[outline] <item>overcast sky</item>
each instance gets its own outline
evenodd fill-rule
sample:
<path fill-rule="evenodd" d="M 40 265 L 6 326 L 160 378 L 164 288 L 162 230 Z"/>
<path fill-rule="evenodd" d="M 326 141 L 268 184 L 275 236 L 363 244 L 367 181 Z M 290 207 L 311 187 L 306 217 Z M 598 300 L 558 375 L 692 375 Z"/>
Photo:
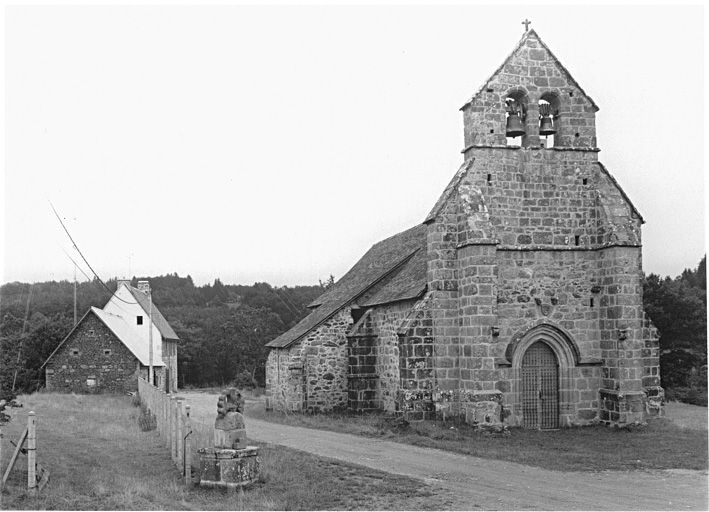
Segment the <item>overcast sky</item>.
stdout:
<path fill-rule="evenodd" d="M 525 6 L 244 6 L 7 6 L 5 12 L 5 160 L 2 282 L 73 279 L 74 267 L 64 250 L 91 276 L 51 209 L 51 200 L 79 248 L 102 279 L 174 273 L 192 276 L 198 286 L 220 277 L 224 283 L 316 284 L 331 274 L 339 279 L 374 243 L 422 222 L 462 162 L 463 136 L 462 114 L 458 110 L 507 57 L 523 34 L 525 18 L 597 105 L 598 155 L 643 215 L 643 270 L 675 277 L 685 268 L 695 268 L 705 252 L 704 195 L 704 11 L 702 6 Z"/>

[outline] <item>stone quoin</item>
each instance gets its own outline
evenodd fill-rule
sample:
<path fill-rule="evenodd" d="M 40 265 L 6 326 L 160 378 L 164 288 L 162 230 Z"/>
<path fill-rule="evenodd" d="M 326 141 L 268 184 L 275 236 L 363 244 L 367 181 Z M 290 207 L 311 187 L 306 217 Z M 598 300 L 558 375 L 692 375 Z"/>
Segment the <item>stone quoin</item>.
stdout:
<path fill-rule="evenodd" d="M 595 118 L 598 107 L 532 29 L 527 31 L 505 61 L 462 108 L 464 127 L 463 163 L 422 224 L 375 244 L 349 272 L 310 305 L 312 312 L 300 323 L 268 344 L 271 349 L 267 363 L 267 407 L 294 411 L 393 411 L 413 421 L 457 417 L 483 427 L 508 425 L 532 428 L 554 428 L 598 422 L 620 426 L 643 422 L 648 415 L 663 414 L 663 391 L 660 386 L 658 334 L 642 307 L 641 215 L 607 169 L 599 162 Z"/>

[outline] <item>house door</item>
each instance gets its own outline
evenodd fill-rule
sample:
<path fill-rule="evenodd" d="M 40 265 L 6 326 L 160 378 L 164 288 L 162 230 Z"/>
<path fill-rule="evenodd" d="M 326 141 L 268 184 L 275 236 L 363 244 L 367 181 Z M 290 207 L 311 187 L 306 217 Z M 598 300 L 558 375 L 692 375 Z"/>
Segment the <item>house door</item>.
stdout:
<path fill-rule="evenodd" d="M 525 353 L 522 362 L 522 390 L 523 426 L 527 428 L 549 429 L 558 428 L 559 407 L 558 390 L 559 374 L 557 357 L 551 348 L 545 342 L 537 341 L 530 346 Z"/>
<path fill-rule="evenodd" d="M 165 391 L 170 394 L 170 372 L 169 368 L 166 367 L 164 370 L 165 380 Z"/>

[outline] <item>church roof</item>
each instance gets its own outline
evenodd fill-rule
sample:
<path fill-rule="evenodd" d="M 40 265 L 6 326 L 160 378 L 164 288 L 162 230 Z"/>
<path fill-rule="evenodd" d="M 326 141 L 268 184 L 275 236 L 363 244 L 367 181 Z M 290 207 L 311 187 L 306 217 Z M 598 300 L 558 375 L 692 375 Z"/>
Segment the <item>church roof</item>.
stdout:
<path fill-rule="evenodd" d="M 426 225 L 419 225 L 375 244 L 342 278 L 310 305 L 317 308 L 293 328 L 267 344 L 268 347 L 279 348 L 290 346 L 344 307 L 351 303 L 378 284 L 383 285 L 372 295 L 367 297 L 361 306 L 387 303 L 417 297 L 426 287 Z"/>
<path fill-rule="evenodd" d="M 541 39 L 534 29 L 531 29 L 525 33 L 513 50 L 503 62 L 480 87 L 472 97 L 459 109 L 462 110 L 471 103 L 480 95 L 483 90 L 487 89 L 489 83 L 497 74 L 501 72 L 528 39 L 532 38 L 536 39 L 539 43 L 548 53 L 559 69 L 565 76 L 569 82 L 573 84 L 588 100 L 596 111 L 600 109 L 595 103 L 591 97 L 584 91 L 568 71 L 548 47 Z"/>

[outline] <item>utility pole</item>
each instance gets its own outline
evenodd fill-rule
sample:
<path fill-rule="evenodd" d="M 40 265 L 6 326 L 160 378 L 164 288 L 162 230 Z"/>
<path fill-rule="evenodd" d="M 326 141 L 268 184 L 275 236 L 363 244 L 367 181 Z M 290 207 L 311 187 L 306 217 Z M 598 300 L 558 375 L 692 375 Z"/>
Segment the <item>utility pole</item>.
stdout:
<path fill-rule="evenodd" d="M 153 328 L 152 305 L 152 291 L 148 288 L 149 306 L 149 382 L 154 385 L 153 351 Z"/>
<path fill-rule="evenodd" d="M 74 265 L 74 326 L 76 326 L 77 322 L 77 290 L 76 269 L 76 265 Z"/>

